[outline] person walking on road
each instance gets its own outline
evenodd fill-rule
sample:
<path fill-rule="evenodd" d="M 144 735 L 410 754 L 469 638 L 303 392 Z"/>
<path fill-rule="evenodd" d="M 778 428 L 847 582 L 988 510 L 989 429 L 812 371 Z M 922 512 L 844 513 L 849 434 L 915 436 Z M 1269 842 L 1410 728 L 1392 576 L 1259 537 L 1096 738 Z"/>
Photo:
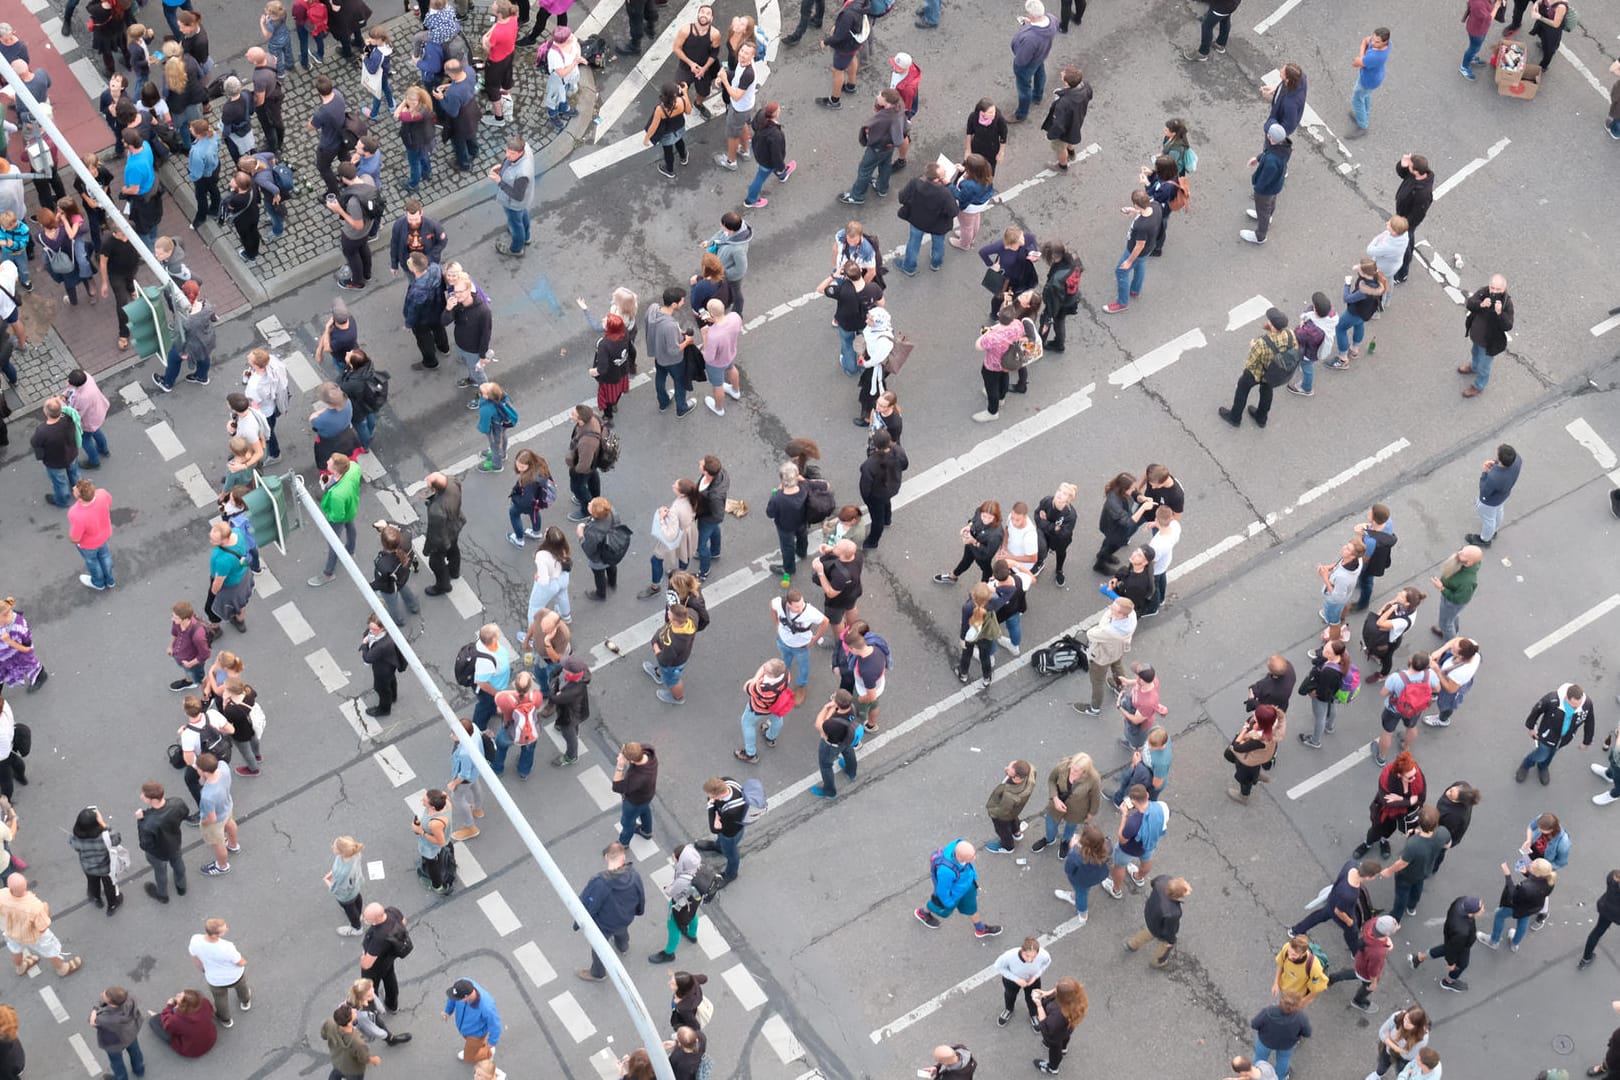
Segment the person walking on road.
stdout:
<path fill-rule="evenodd" d="M 1360 932 L 1360 949 L 1355 953 L 1352 967 L 1331 973 L 1328 978 L 1329 985 L 1357 979 L 1359 985 L 1351 1003 L 1358 1010 L 1370 1013 L 1375 1008 L 1370 996 L 1380 982 L 1388 956 L 1393 947 L 1393 934 L 1399 931 L 1401 925 L 1394 916 L 1384 915 L 1367 921 Z"/>
<path fill-rule="evenodd" d="M 987 923 L 979 914 L 977 872 L 975 862 L 977 853 L 973 845 L 964 839 L 958 838 L 936 851 L 930 861 L 932 891 L 925 905 L 914 910 L 915 917 L 930 928 L 940 928 L 943 919 L 959 912 L 971 919 L 975 936 L 979 938 L 998 936 L 1002 931 L 1001 925 Z"/>
<path fill-rule="evenodd" d="M 1477 917 L 1483 909 L 1483 903 L 1478 897 L 1462 896 L 1452 900 L 1444 921 L 1442 944 L 1429 949 L 1408 954 L 1408 961 L 1414 971 L 1428 959 L 1442 959 L 1447 966 L 1447 973 L 1441 977 L 1440 986 L 1455 993 L 1467 992 L 1468 987 L 1461 977 L 1469 964 L 1471 950 L 1477 939 Z"/>
<path fill-rule="evenodd" d="M 1152 879 L 1150 890 L 1144 909 L 1145 926 L 1126 939 L 1125 947 L 1134 953 L 1150 942 L 1156 942 L 1159 946 L 1151 962 L 1152 967 L 1161 969 L 1167 966 L 1177 943 L 1184 899 L 1191 895 L 1192 889 L 1186 879 L 1159 875 Z"/>
<path fill-rule="evenodd" d="M 348 920 L 347 924 L 336 928 L 340 936 L 360 936 L 364 933 L 361 918 L 365 905 L 361 890 L 365 875 L 359 859 L 365 846 L 349 836 L 340 836 L 333 841 L 332 849 L 334 860 L 331 870 L 322 879 Z"/>
<path fill-rule="evenodd" d="M 1399 266 L 1390 280 L 1397 285 L 1406 283 L 1415 246 L 1415 233 L 1432 205 L 1434 177 L 1427 158 L 1422 154 L 1404 154 L 1397 164 L 1396 172 L 1401 181 L 1396 193 L 1395 214 L 1403 218 L 1407 225 L 1405 251 Z M 1465 57 L 1464 73 L 1471 79 L 1475 76 L 1467 69 L 1474 62 Z M 1470 0 L 1470 23 L 1474 8 L 1481 0 Z M 1478 46 L 1471 43 L 1472 51 L 1477 52 Z M 1493 0 L 1483 0 L 1488 7 Z"/>
<path fill-rule="evenodd" d="M 368 1067 L 381 1064 L 381 1057 L 371 1054 L 369 1045 L 364 1035 L 356 1029 L 357 1012 L 353 1006 L 345 1002 L 338 1005 L 330 1017 L 323 1021 L 320 1031 L 321 1037 L 327 1044 L 332 1070 L 329 1080 L 362 1080 Z"/>
<path fill-rule="evenodd" d="M 1071 977 L 1060 978 L 1053 989 L 1037 991 L 1032 996 L 1036 1014 L 1032 1025 L 1040 1035 L 1048 1054 L 1047 1059 L 1035 1058 L 1033 1063 L 1038 1071 L 1044 1074 L 1056 1074 L 1067 1049 L 1073 1031 L 1085 1017 L 1089 1003 L 1083 985 Z"/>
<path fill-rule="evenodd" d="M 1498 906 L 1495 911 L 1491 933 L 1479 932 L 1476 940 L 1493 950 L 1499 949 L 1503 932 L 1510 917 L 1515 923 L 1510 949 L 1516 953 L 1529 930 L 1532 919 L 1546 907 L 1556 882 L 1557 874 L 1548 858 L 1536 858 L 1525 865 L 1522 861 L 1524 879 L 1516 883 L 1513 879 L 1513 869 L 1505 861 L 1500 867 L 1505 881 Z"/>
<path fill-rule="evenodd" d="M 1262 430 L 1266 427 L 1273 398 L 1274 385 L 1269 373 L 1273 364 L 1285 365 L 1290 355 L 1297 367 L 1300 349 L 1298 338 L 1289 327 L 1287 314 L 1274 306 L 1267 311 L 1267 323 L 1259 337 L 1251 339 L 1243 371 L 1239 377 L 1231 406 L 1218 408 L 1219 416 L 1235 429 L 1241 427 L 1250 389 L 1259 388 L 1258 406 L 1247 406 L 1247 413 Z"/>
<path fill-rule="evenodd" d="M 502 1035 L 503 1026 L 495 1001 L 481 985 L 471 979 L 459 978 L 449 987 L 442 1019 L 453 1019 L 457 1032 L 463 1040 L 463 1047 L 456 1059 L 472 1064 L 493 1058 Z"/>
<path fill-rule="evenodd" d="M 606 848 L 603 855 L 605 868 L 590 879 L 580 894 L 580 901 L 595 921 L 598 928 L 622 955 L 629 952 L 629 928 L 635 919 L 645 913 L 645 892 L 639 872 L 627 863 L 625 847 L 615 841 Z M 577 970 L 578 977 L 587 981 L 603 981 L 606 977 L 606 968 L 593 949 L 590 968 Z"/>
<path fill-rule="evenodd" d="M 1592 702 L 1580 685 L 1567 682 L 1540 698 L 1532 708 L 1524 725 L 1529 732 L 1534 745 L 1515 771 L 1514 780 L 1521 783 L 1525 780 L 1531 767 L 1536 768 L 1542 786 L 1550 783 L 1549 766 L 1557 751 L 1572 742 L 1578 729 L 1582 729 L 1582 749 L 1590 749 L 1594 735 L 1595 715 Z"/>
<path fill-rule="evenodd" d="M 1196 51 L 1181 50 L 1182 57 L 1189 62 L 1206 62 L 1209 58 L 1212 44 L 1216 51 L 1226 54 L 1232 17 L 1242 0 L 1203 0 L 1208 6 L 1202 17 L 1200 27 L 1200 42 Z M 1219 35 L 1214 34 L 1218 25 Z"/>
<path fill-rule="evenodd" d="M 459 546 L 459 534 L 466 521 L 461 509 L 462 491 L 460 481 L 441 472 L 434 472 L 426 477 L 427 524 L 423 553 L 428 556 L 429 567 L 434 577 L 434 584 L 424 589 L 425 594 L 431 596 L 447 595 L 451 590 L 451 581 L 460 577 L 461 552 Z"/>
<path fill-rule="evenodd" d="M 380 989 L 385 1009 L 390 1013 L 398 1012 L 399 988 L 395 964 L 407 947 L 410 939 L 404 916 L 397 908 L 372 902 L 363 909 L 361 919 L 367 925 L 362 937 L 360 963 L 361 977 L 369 979 Z"/>
<path fill-rule="evenodd" d="M 1271 219 L 1275 210 L 1277 198 L 1284 186 L 1293 147 L 1292 141 L 1281 124 L 1273 123 L 1266 130 L 1267 147 L 1248 163 L 1253 169 L 1251 180 L 1255 206 L 1249 214 L 1256 222 L 1255 229 L 1240 230 L 1239 237 L 1252 244 L 1261 245 L 1267 241 Z"/>
<path fill-rule="evenodd" d="M 1014 760 L 1005 767 L 1003 779 L 993 790 L 986 803 L 986 809 L 997 837 L 986 845 L 984 850 L 998 854 L 1014 851 L 1025 830 L 1021 815 L 1035 789 L 1032 764 L 1023 760 Z"/>
<path fill-rule="evenodd" d="M 1300 1040 L 1311 1036 L 1312 1028 L 1308 1017 L 1304 1010 L 1305 999 L 1297 990 L 1280 991 L 1277 1003 L 1264 1008 L 1251 1019 L 1250 1026 L 1255 1032 L 1253 1058 L 1254 1062 L 1268 1062 L 1274 1059 L 1277 1075 L 1283 1077 L 1289 1076 L 1289 1064 Z"/>
<path fill-rule="evenodd" d="M 247 962 L 233 943 L 224 937 L 230 928 L 224 918 L 211 917 L 205 920 L 203 933 L 192 935 L 189 945 L 189 952 L 198 968 L 203 972 L 211 994 L 216 1018 L 219 1025 L 228 1029 L 234 1025 L 229 998 L 233 992 L 242 1011 L 250 1011 L 253 997 L 245 973 Z"/>
<path fill-rule="evenodd" d="M 1427 806 L 1419 811 L 1417 818 L 1417 831 L 1409 837 L 1400 858 L 1381 872 L 1380 876 L 1394 878 L 1393 912 L 1397 918 L 1414 916 L 1426 882 L 1438 870 L 1440 853 L 1449 847 L 1450 833 L 1441 823 L 1437 807 Z"/>
<path fill-rule="evenodd" d="M 841 107 L 841 93 L 854 91 L 860 63 L 859 55 L 864 42 L 870 37 L 870 0 L 844 0 L 835 15 L 833 28 L 822 38 L 821 47 L 833 49 L 830 95 L 816 98 L 816 103 L 826 108 L 836 109 Z M 937 25 L 939 0 L 924 0 L 936 6 L 932 25 Z M 888 170 L 885 165 L 883 180 L 887 189 Z M 902 140 L 895 139 L 896 146 Z M 924 25 L 921 19 L 918 25 Z"/>
<path fill-rule="evenodd" d="M 766 103 L 754 116 L 752 121 L 753 135 L 751 146 L 757 168 L 756 174 L 745 194 L 744 207 L 751 209 L 762 209 L 770 203 L 761 193 L 767 177 L 774 174 L 780 183 L 786 183 L 797 167 L 796 161 L 787 157 L 787 144 L 785 132 L 780 122 L 780 103 L 772 101 Z"/>
<path fill-rule="evenodd" d="M 112 986 L 103 990 L 87 1021 L 95 1031 L 98 1045 L 108 1057 L 113 1080 L 127 1080 L 131 1068 L 137 1077 L 144 1076 L 145 1068 L 143 1053 L 138 1041 L 143 1022 L 141 1010 L 127 990 L 120 986 Z M 129 1060 L 128 1070 L 125 1065 L 126 1052 Z"/>
<path fill-rule="evenodd" d="M 519 257 L 524 253 L 530 240 L 531 209 L 536 181 L 533 151 L 520 135 L 507 141 L 502 158 L 488 171 L 488 178 L 495 186 L 496 202 L 502 209 L 506 219 L 509 235 L 505 243 L 497 241 L 495 250 L 501 255 Z M 496 109 L 502 107 L 497 100 Z"/>
<path fill-rule="evenodd" d="M 1370 126 L 1370 111 L 1372 92 L 1383 84 L 1387 62 L 1390 54 L 1391 31 L 1385 27 L 1378 27 L 1367 37 L 1362 40 L 1357 57 L 1351 62 L 1359 71 L 1355 88 L 1352 95 L 1350 116 L 1354 122 L 1356 130 L 1353 137 L 1364 135 Z"/>
<path fill-rule="evenodd" d="M 1503 274 L 1492 275 L 1488 284 L 1475 291 L 1466 301 L 1465 334 L 1472 345 L 1469 362 L 1456 368 L 1459 374 L 1473 375 L 1473 382 L 1461 392 L 1466 399 L 1478 396 L 1488 385 L 1493 359 L 1507 349 L 1507 334 L 1514 327 L 1514 311 L 1512 299 L 1507 290 L 1507 282 Z"/>
<path fill-rule="evenodd" d="M 1046 12 L 1042 0 L 1025 0 L 1024 15 L 1018 18 L 1018 27 L 1009 44 L 1013 55 L 1013 72 L 1017 88 L 1018 105 L 1010 123 L 1017 124 L 1025 122 L 1033 104 L 1045 99 L 1046 72 L 1045 63 L 1057 36 L 1057 24 Z"/>
<path fill-rule="evenodd" d="M 1064 872 L 1071 889 L 1053 891 L 1058 900 L 1074 904 L 1079 927 L 1085 926 L 1089 918 L 1089 895 L 1091 888 L 1107 880 L 1110 872 L 1112 846 L 1102 830 L 1091 824 L 1087 824 L 1076 839 L 1070 843 L 1064 861 Z"/>
<path fill-rule="evenodd" d="M 711 836 L 711 840 L 698 842 L 698 850 L 714 850 L 724 855 L 726 862 L 721 881 L 723 886 L 735 881 L 740 871 L 740 846 L 746 826 L 744 820 L 749 808 L 742 785 L 729 777 L 712 777 L 703 784 L 703 791 L 708 800 L 705 817 Z"/>
<path fill-rule="evenodd" d="M 1505 513 L 1505 504 L 1518 480 L 1523 462 L 1522 457 L 1512 445 L 1505 443 L 1499 445 L 1493 458 L 1486 461 L 1482 467 L 1475 509 L 1480 521 L 1480 531 L 1465 535 L 1466 542 L 1484 548 L 1489 548 L 1501 527 Z"/>
<path fill-rule="evenodd" d="M 1291 935 L 1303 935 L 1316 926 L 1326 922 L 1334 922 L 1342 934 L 1347 951 L 1352 954 L 1360 950 L 1362 924 L 1360 898 L 1364 887 L 1372 882 L 1381 872 L 1382 866 L 1376 859 L 1364 859 L 1359 856 L 1345 862 L 1333 881 L 1323 892 L 1320 903 L 1316 904 L 1313 911 L 1290 928 Z"/>
<path fill-rule="evenodd" d="M 1073 64 L 1061 68 L 1060 77 L 1064 85 L 1054 96 L 1042 126 L 1055 157 L 1053 164 L 1060 171 L 1067 170 L 1083 138 L 1083 128 L 1093 93 L 1091 85 L 1085 82 L 1082 69 Z M 1057 351 L 1062 352 L 1062 335 L 1059 331 L 1055 336 L 1058 346 Z M 1068 7 L 1070 0 L 1063 0 L 1064 8 Z M 1055 260 L 1048 258 L 1049 264 Z"/>
<path fill-rule="evenodd" d="M 0 891 L 0 925 L 3 925 L 5 942 L 18 975 L 24 976 L 44 958 L 50 961 L 59 976 L 66 977 L 83 966 L 83 956 L 76 956 L 69 960 L 64 957 L 61 943 L 51 928 L 52 922 L 48 904 L 30 890 L 28 880 L 20 873 L 12 872 L 6 881 L 5 891 Z"/>
<path fill-rule="evenodd" d="M 693 844 L 680 844 L 671 856 L 674 869 L 671 881 L 663 888 L 669 904 L 666 922 L 667 941 L 662 950 L 648 957 L 649 963 L 660 964 L 673 962 L 681 937 L 695 943 L 698 939 L 698 921 L 703 895 L 694 884 L 699 873 L 712 877 L 712 871 L 705 868 L 699 851 Z"/>
<path fill-rule="evenodd" d="M 186 873 L 182 853 L 183 844 L 181 825 L 188 815 L 186 806 L 182 802 L 168 800 L 163 785 L 155 782 L 145 782 L 141 788 L 141 808 L 135 811 L 138 843 L 152 869 L 154 880 L 143 885 L 146 894 L 161 903 L 169 903 L 169 870 L 173 871 L 175 891 L 183 897 L 186 893 Z"/>
<path fill-rule="evenodd" d="M 1596 902 L 1597 921 L 1593 929 L 1586 938 L 1576 970 L 1583 970 L 1594 962 L 1597 944 L 1610 927 L 1620 920 L 1620 868 L 1609 872 L 1605 879 L 1604 893 Z"/>
<path fill-rule="evenodd" d="M 1439 575 L 1431 578 L 1431 583 L 1440 590 L 1438 624 L 1430 629 L 1438 637 L 1448 640 L 1457 636 L 1461 611 L 1471 600 L 1477 586 L 1478 569 L 1483 557 L 1481 547 L 1469 544 L 1447 558 L 1442 564 Z"/>
<path fill-rule="evenodd" d="M 862 142 L 865 148 L 859 163 L 854 181 L 848 190 L 838 195 L 839 202 L 849 205 L 862 205 L 869 187 L 881 197 L 888 196 L 895 152 L 908 136 L 910 124 L 906 117 L 903 102 L 898 92 L 892 89 L 883 89 L 873 102 L 873 115 L 861 128 Z M 850 0 L 846 8 L 864 6 L 865 0 Z"/>
<path fill-rule="evenodd" d="M 445 786 L 452 805 L 452 824 L 460 823 L 450 834 L 451 839 L 460 843 L 477 837 L 480 832 L 477 821 L 484 816 L 478 773 L 471 755 L 457 736 L 452 735 L 453 750 L 451 757 L 452 776 Z M 485 737 L 483 732 L 474 726 L 472 719 L 464 717 L 459 719 L 463 730 L 476 741 Z"/>

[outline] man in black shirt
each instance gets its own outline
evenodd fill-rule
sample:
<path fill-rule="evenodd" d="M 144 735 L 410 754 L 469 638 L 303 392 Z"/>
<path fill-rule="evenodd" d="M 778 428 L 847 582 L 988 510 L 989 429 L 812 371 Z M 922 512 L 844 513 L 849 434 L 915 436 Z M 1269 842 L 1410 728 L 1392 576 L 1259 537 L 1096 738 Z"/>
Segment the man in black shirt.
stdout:
<path fill-rule="evenodd" d="M 69 506 L 72 501 L 72 489 L 79 479 L 77 463 L 79 444 L 74 423 L 64 416 L 62 400 L 53 397 L 46 400 L 43 409 L 44 422 L 36 427 L 31 438 L 31 445 L 35 456 L 45 468 L 53 490 L 45 499 L 48 504 L 61 508 Z"/>
<path fill-rule="evenodd" d="M 343 137 L 346 103 L 330 77 L 323 74 L 316 78 L 315 87 L 322 100 L 307 125 L 309 130 L 318 134 L 316 168 L 324 183 L 328 194 L 337 194 L 341 186 L 333 170 L 333 162 L 343 151 Z"/>
<path fill-rule="evenodd" d="M 726 857 L 726 863 L 721 885 L 728 885 L 739 876 L 740 844 L 745 827 L 743 820 L 749 808 L 740 783 L 731 778 L 715 777 L 704 782 L 703 790 L 708 799 L 706 817 L 713 840 L 696 843 L 698 849 L 718 851 Z"/>
<path fill-rule="evenodd" d="M 828 619 L 838 625 L 840 634 L 853 620 L 856 612 L 856 603 L 862 591 L 861 580 L 863 562 L 860 550 L 854 542 L 846 538 L 837 542 L 831 551 L 820 556 L 812 565 L 812 574 L 824 591 L 824 611 Z"/>
<path fill-rule="evenodd" d="M 187 816 L 187 808 L 182 802 L 168 802 L 163 784 L 148 782 L 141 787 L 142 809 L 135 812 L 139 845 L 153 871 L 154 881 L 145 884 L 144 889 L 147 895 L 164 904 L 169 903 L 168 872 L 172 867 L 175 891 L 183 897 L 186 893 L 186 871 L 181 853 L 183 845 L 181 825 Z"/>
<path fill-rule="evenodd" d="M 852 259 L 845 262 L 839 272 L 823 280 L 817 288 L 819 292 L 835 301 L 834 321 L 840 337 L 840 360 L 844 373 L 854 378 L 860 370 L 854 347 L 855 338 L 865 330 L 868 310 L 883 301 L 884 291 L 875 281 L 869 281 L 859 263 Z"/>
<path fill-rule="evenodd" d="M 367 905 L 362 914 L 362 919 L 367 925 L 362 940 L 362 953 L 360 964 L 362 977 L 371 979 L 382 997 L 385 1008 L 391 1013 L 398 1010 L 399 987 L 394 968 L 402 940 L 406 939 L 404 914 L 398 909 L 373 902 Z"/>
<path fill-rule="evenodd" d="M 818 762 L 822 783 L 810 789 L 812 794 L 824 798 L 833 798 L 837 795 L 832 766 L 842 757 L 844 773 L 852 782 L 856 777 L 857 765 L 854 743 L 854 697 L 847 691 L 839 688 L 819 711 L 815 720 L 815 726 L 820 738 L 818 745 Z"/>
<path fill-rule="evenodd" d="M 1267 659 L 1267 674 L 1250 686 L 1245 710 L 1252 712 L 1260 704 L 1269 704 L 1282 711 L 1286 711 L 1296 683 L 1296 673 L 1291 663 L 1283 656 L 1274 654 Z"/>
<path fill-rule="evenodd" d="M 132 301 L 135 295 L 135 275 L 140 263 L 139 253 L 123 234 L 117 224 L 109 219 L 106 224 L 100 247 L 101 277 L 101 297 L 106 298 L 110 293 L 115 298 L 118 323 L 119 349 L 127 348 L 130 329 L 124 306 Z"/>

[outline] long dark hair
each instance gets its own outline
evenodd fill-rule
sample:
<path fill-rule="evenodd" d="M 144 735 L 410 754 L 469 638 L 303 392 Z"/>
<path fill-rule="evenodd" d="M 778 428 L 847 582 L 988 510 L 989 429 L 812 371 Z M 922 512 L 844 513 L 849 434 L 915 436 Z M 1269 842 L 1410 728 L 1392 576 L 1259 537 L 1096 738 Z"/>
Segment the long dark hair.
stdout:
<path fill-rule="evenodd" d="M 703 511 L 703 499 L 699 492 L 697 482 L 686 478 L 682 478 L 677 481 L 677 490 L 680 496 L 686 500 L 696 515 Z"/>
<path fill-rule="evenodd" d="M 556 526 L 549 526 L 546 531 L 539 545 L 541 551 L 549 553 L 558 561 L 564 571 L 569 571 L 571 567 L 571 559 L 568 542 L 562 530 Z"/>
<path fill-rule="evenodd" d="M 106 827 L 100 821 L 97 809 L 93 807 L 84 807 L 78 814 L 72 831 L 74 836 L 83 839 L 99 837 Z"/>
<path fill-rule="evenodd" d="M 697 988 L 709 981 L 706 975 L 679 971 L 674 974 L 675 992 L 679 998 L 685 999 Z"/>

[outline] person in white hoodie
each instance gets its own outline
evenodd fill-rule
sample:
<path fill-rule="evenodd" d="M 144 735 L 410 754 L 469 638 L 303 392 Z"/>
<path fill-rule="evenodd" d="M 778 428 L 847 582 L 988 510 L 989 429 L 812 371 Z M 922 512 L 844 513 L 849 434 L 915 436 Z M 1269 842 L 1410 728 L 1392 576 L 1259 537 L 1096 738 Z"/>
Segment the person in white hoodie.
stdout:
<path fill-rule="evenodd" d="M 693 942 L 697 942 L 698 912 L 703 899 L 694 885 L 694 877 L 703 865 L 701 853 L 691 844 L 683 844 L 677 848 L 672 858 L 675 868 L 675 875 L 664 890 L 669 902 L 667 922 L 667 941 L 664 949 L 649 956 L 649 962 L 656 964 L 673 962 L 681 937 Z"/>
<path fill-rule="evenodd" d="M 1370 241 L 1366 249 L 1366 255 L 1374 260 L 1381 272 L 1392 278 L 1402 263 L 1407 247 L 1408 219 L 1397 213 L 1389 219 L 1384 230 Z M 1385 292 L 1380 310 L 1387 309 L 1390 291 Z"/>
<path fill-rule="evenodd" d="M 1319 360 L 1330 360 L 1334 353 L 1338 317 L 1325 293 L 1315 292 L 1311 304 L 1302 312 L 1296 333 L 1301 349 L 1301 360 L 1296 378 L 1286 385 L 1286 389 L 1299 396 L 1313 396 L 1315 362 Z"/>

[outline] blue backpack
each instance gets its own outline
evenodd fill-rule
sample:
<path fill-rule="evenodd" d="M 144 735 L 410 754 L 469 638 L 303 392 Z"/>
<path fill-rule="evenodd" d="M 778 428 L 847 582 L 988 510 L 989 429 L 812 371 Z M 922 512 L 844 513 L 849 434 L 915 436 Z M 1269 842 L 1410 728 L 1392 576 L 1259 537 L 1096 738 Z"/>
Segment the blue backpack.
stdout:
<path fill-rule="evenodd" d="M 884 654 L 886 662 L 886 672 L 894 669 L 894 664 L 890 647 L 886 640 L 874 632 L 865 633 L 865 641 L 870 645 L 879 650 Z"/>

